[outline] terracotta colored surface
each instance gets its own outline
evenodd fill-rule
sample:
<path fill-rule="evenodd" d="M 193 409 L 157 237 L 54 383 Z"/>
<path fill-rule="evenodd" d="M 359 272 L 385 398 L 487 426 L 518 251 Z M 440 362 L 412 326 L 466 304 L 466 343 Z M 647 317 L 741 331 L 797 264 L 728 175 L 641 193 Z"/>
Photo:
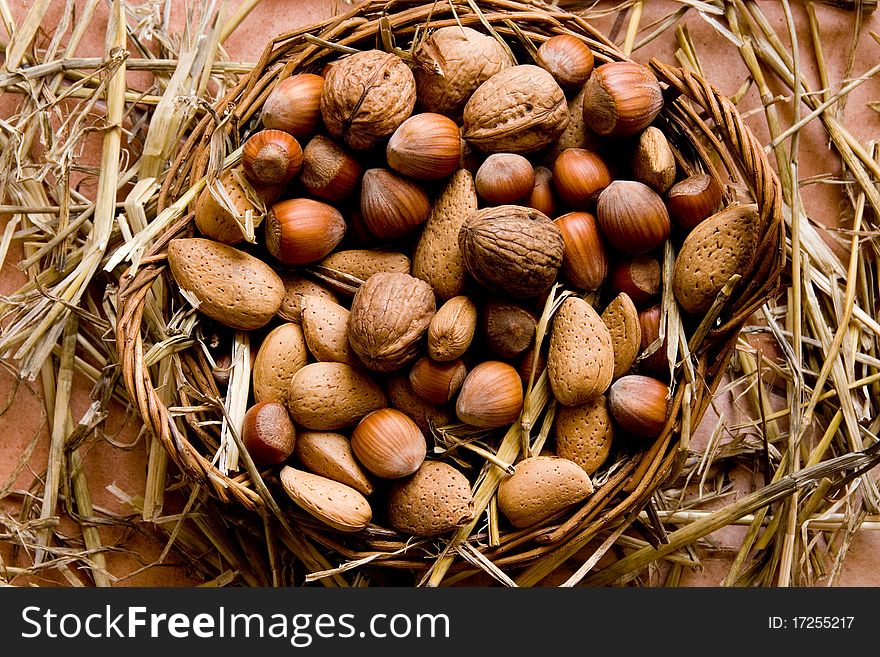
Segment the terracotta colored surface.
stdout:
<path fill-rule="evenodd" d="M 0 369 L 0 407 L 7 399 L 9 407 L 0 419 L 0 487 L 26 488 L 43 472 L 49 443 L 39 386 L 26 383 L 16 386 L 9 368 Z M 94 504 L 124 515 L 132 511 L 107 490 L 112 485 L 133 496 L 142 495 L 145 481 L 146 442 L 140 434 L 140 422 L 122 409 L 116 409 L 105 430 L 109 435 L 89 438 L 82 448 Z M 255 61 L 272 35 L 322 19 L 348 8 L 347 3 L 330 0 L 262 1 L 225 44 L 230 60 Z M 101 528 L 104 543 L 118 548 L 108 554 L 109 567 L 123 585 L 189 585 L 198 583 L 174 562 L 139 570 L 156 559 L 164 546 L 141 534 L 135 517 L 130 529 Z M 746 75 L 738 53 L 693 11 L 684 20 L 697 47 L 706 77 L 727 95 L 737 92 Z M 837 81 L 844 70 L 852 32 L 852 13 L 817 4 L 830 76 Z M 730 527 L 709 537 L 703 551 L 704 571 L 686 573 L 684 583 L 693 587 L 718 584 L 745 528 Z M 863 532 L 856 537 L 845 565 L 841 585 L 880 585 L 880 569 L 875 568 L 880 542 L 876 533 Z M 880 115 L 865 104 L 880 98 L 880 82 L 875 78 L 850 95 L 846 107 L 846 123 L 854 135 L 864 140 L 880 137 Z M 800 132 L 799 178 L 804 179 L 839 171 L 839 164 L 828 149 L 822 129 L 816 122 Z M 809 184 L 802 191 L 807 212 L 814 221 L 830 226 L 835 225 L 843 197 L 837 185 Z M 880 60 L 880 46 L 868 36 L 869 29 L 880 32 L 880 11 L 865 22 L 854 70 L 858 74 Z M 818 87 L 804 11 L 800 3 L 793 3 L 805 76 L 814 87 Z M 107 7 L 101 3 L 79 52 L 80 56 L 101 56 Z M 672 30 L 633 54 L 642 62 L 653 56 L 667 62 L 675 62 Z M 760 139 L 767 140 L 766 124 L 754 88 L 739 105 Z M 10 253 L 0 279 L 0 293 L 6 294 L 16 289 L 26 278 L 14 265 L 21 257 L 16 245 Z M 71 411 L 76 422 L 90 404 L 88 384 L 78 380 Z M 642 21 L 645 26 L 682 5 L 670 2 L 649 2 Z M 7 567 L 28 558 L 13 548 L 13 540 L 0 542 L 0 558 Z M 780 33 L 786 33 L 783 15 L 777 3 L 761 3 Z M 21 23 L 31 2 L 20 0 L 10 2 L 16 22 Z M 704 441 L 716 418 L 711 414 L 705 418 L 697 438 Z M 0 97 L 0 116 L 7 117 L 14 107 L 13 98 Z M 53 2 L 53 20 L 46 21 L 45 30 L 51 31 L 65 3 Z M 22 472 L 14 470 L 21 454 L 28 449 L 34 452 Z M 94 150 L 82 154 L 82 163 L 96 165 L 98 153 Z M 149 74 L 131 74 L 132 83 L 149 86 Z M 786 98 L 777 104 L 784 117 L 791 114 L 791 103 Z M 721 398 L 718 409 L 726 413 L 737 414 L 736 408 Z M 1 511 L 15 515 L 20 509 L 7 500 Z M 611 17 L 598 23 L 606 32 L 613 26 Z M 184 4 L 173 2 L 177 24 Z M 56 578 L 35 583 L 66 583 Z M 241 3 L 230 1 L 230 11 Z M 95 189 L 84 187 L 84 194 Z"/>

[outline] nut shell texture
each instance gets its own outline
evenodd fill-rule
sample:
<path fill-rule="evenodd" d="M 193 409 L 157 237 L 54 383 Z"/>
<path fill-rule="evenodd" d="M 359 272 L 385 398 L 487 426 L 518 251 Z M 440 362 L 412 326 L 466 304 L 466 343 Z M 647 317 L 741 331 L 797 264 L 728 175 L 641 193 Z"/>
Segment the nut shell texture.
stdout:
<path fill-rule="evenodd" d="M 607 459 L 612 448 L 614 432 L 611 417 L 608 411 L 606 397 L 602 395 L 580 406 L 559 406 L 555 415 L 553 429 L 557 455 L 570 460 L 582 467 L 587 474 L 591 475 L 597 471 Z"/>
<path fill-rule="evenodd" d="M 465 476 L 450 464 L 434 461 L 425 461 L 414 475 L 394 484 L 389 496 L 388 511 L 389 522 L 400 532 L 417 536 L 433 536 L 445 533 L 471 520 L 474 514 L 474 503 L 469 483 Z"/>
<path fill-rule="evenodd" d="M 282 487 L 293 502 L 307 512 L 335 529 L 345 532 L 355 532 L 365 528 L 373 516 L 369 503 L 361 493 L 351 487 L 333 480 L 288 466 L 284 466 L 280 473 Z"/>
<path fill-rule="evenodd" d="M 323 430 L 335 430 L 355 425 L 363 416 L 388 404 L 384 390 L 365 371 L 343 363 L 327 362 L 309 363 L 292 376 L 287 403 L 291 417 L 298 424 L 308 429 Z"/>
<path fill-rule="evenodd" d="M 396 55 L 378 50 L 369 50 L 353 54 L 334 63 L 327 74 L 322 91 L 320 106 L 325 125 L 331 136 L 340 139 L 351 148 L 361 150 L 373 148 L 390 135 L 409 117 L 415 107 L 416 95 L 415 79 L 409 67 Z"/>
<path fill-rule="evenodd" d="M 463 113 L 463 136 L 470 145 L 483 152 L 507 152 L 523 154 L 537 151 L 551 144 L 564 132 L 569 120 L 567 101 L 563 90 L 549 72 L 537 66 L 526 64 L 511 67 L 500 72 L 482 84 L 468 100 Z"/>
<path fill-rule="evenodd" d="M 563 302 L 553 320 L 548 351 L 547 364 L 549 382 L 554 395 L 560 404 L 567 406 L 580 405 L 605 392 L 611 383 L 614 369 L 614 349 L 610 333 L 601 318 L 588 302 L 578 297 L 570 297 Z"/>
<path fill-rule="evenodd" d="M 308 363 L 308 352 L 303 330 L 299 323 L 286 322 L 271 330 L 265 337 L 259 347 L 254 361 L 252 377 L 254 398 L 256 402 L 275 400 L 286 403 L 292 377 L 300 369 Z"/>
<path fill-rule="evenodd" d="M 350 486 L 365 495 L 370 495 L 374 490 L 374 485 L 370 478 L 357 461 L 348 438 L 344 435 L 336 432 L 303 431 L 298 435 L 294 454 L 297 459 L 311 472 Z"/>
<path fill-rule="evenodd" d="M 202 238 L 179 238 L 170 241 L 168 247 L 168 262 L 173 277 L 181 289 L 186 290 L 199 300 L 198 310 L 207 316 L 233 329 L 248 330 L 260 328 L 268 323 L 279 309 L 284 295 L 284 287 L 281 279 L 270 266 L 253 256 L 228 245 Z"/>
<path fill-rule="evenodd" d="M 369 369 L 381 372 L 390 372 L 402 367 L 415 359 L 422 349 L 421 340 L 436 310 L 436 303 L 432 289 L 427 283 L 408 274 L 380 272 L 372 276 L 358 289 L 352 300 L 348 332 L 351 347 L 364 365 Z"/>
<path fill-rule="evenodd" d="M 564 243 L 560 230 L 546 215 L 534 209 L 515 205 L 503 205 L 479 210 L 468 217 L 459 233 L 459 244 L 467 270 L 477 282 L 487 289 L 498 294 L 521 298 L 535 297 L 549 289 L 554 282 L 563 259 Z"/>
<path fill-rule="evenodd" d="M 395 479 L 409 475 L 416 471 L 425 459 L 427 449 L 425 437 L 415 422 L 402 412 L 392 408 L 381 408 L 367 415 L 359 422 L 352 433 L 351 446 L 359 462 L 368 470 L 380 478 Z"/>
<path fill-rule="evenodd" d="M 424 64 L 415 68 L 415 76 L 418 92 L 418 102 L 426 111 L 444 114 L 454 119 L 460 118 L 463 107 L 474 91 L 485 81 L 502 70 L 513 65 L 505 48 L 493 37 L 468 27 L 448 26 L 433 31 L 420 45 L 415 54 L 416 61 Z"/>
<path fill-rule="evenodd" d="M 663 106 L 662 91 L 655 76 L 646 66 L 632 62 L 609 62 L 594 69 L 585 86 L 583 104 L 584 120 L 592 131 L 601 135 L 618 137 L 635 134 L 650 125 Z"/>
<path fill-rule="evenodd" d="M 589 477 L 579 465 L 570 460 L 554 456 L 536 456 L 524 460 L 516 464 L 516 473 L 500 483 L 498 490 L 498 505 L 501 512 L 516 529 L 532 526 L 570 506 L 583 500 L 591 494 L 594 489 Z"/>
<path fill-rule="evenodd" d="M 678 256 L 673 274 L 673 290 L 678 303 L 689 313 L 699 313 L 708 310 L 723 287 L 735 273 L 747 275 L 754 259 L 757 236 L 758 216 L 757 207 L 753 204 L 732 206 L 706 219 L 695 227 L 685 239 Z"/>

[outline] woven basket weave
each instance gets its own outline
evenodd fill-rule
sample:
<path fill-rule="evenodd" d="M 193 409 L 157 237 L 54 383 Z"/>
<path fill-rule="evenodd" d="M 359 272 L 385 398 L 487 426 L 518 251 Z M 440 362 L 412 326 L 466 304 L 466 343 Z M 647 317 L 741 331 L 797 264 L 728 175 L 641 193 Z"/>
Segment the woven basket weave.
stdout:
<path fill-rule="evenodd" d="M 632 455 L 604 480 L 593 496 L 565 516 L 526 530 L 504 532 L 492 545 L 474 529 L 469 543 L 495 564 L 507 568 L 517 568 L 556 553 L 569 552 L 604 531 L 630 522 L 647 505 L 652 494 L 679 471 L 685 456 L 681 438 L 682 419 L 695 428 L 707 409 L 733 352 L 737 336 L 745 321 L 777 291 L 785 256 L 780 187 L 763 150 L 730 101 L 699 76 L 652 60 L 649 64 L 664 87 L 666 104 L 656 124 L 664 130 L 680 156 L 679 168 L 686 172 L 707 172 L 726 185 L 727 201 L 733 200 L 732 189 L 745 192 L 758 207 L 761 227 L 753 272 L 742 272 L 741 282 L 708 321 L 686 321 L 694 380 L 685 387 L 686 369 L 679 364 L 674 373 L 672 414 L 661 436 Z M 524 37 L 536 46 L 555 34 L 572 34 L 586 42 L 595 54 L 597 64 L 628 59 L 582 17 L 549 6 L 500 0 L 476 2 L 453 0 L 438 3 L 376 0 L 363 3 L 345 15 L 277 37 L 269 43 L 257 65 L 199 123 L 180 152 L 161 191 L 159 211 L 181 197 L 196 182 L 208 174 L 210 149 L 223 141 L 236 145 L 259 127 L 259 110 L 275 83 L 295 72 L 318 72 L 340 52 L 325 45 L 328 41 L 357 49 L 382 48 L 392 34 L 396 48 L 408 48 L 416 33 L 458 23 L 486 32 L 490 26 L 525 62 Z M 157 239 L 135 274 L 123 276 L 119 291 L 117 349 L 127 389 L 143 420 L 185 475 L 245 514 L 267 506 L 266 490 L 244 474 L 237 476 L 224 474 L 210 462 L 219 438 L 209 421 L 222 419 L 221 412 L 199 411 L 173 416 L 157 391 L 157 366 L 145 364 L 144 310 L 148 293 L 157 281 L 173 291 L 165 260 L 168 240 L 195 232 L 190 212 Z M 423 570 L 436 559 L 437 543 L 432 550 L 418 549 L 418 542 L 385 527 L 371 527 L 361 533 L 342 535 L 292 508 L 285 510 L 295 529 L 315 542 L 333 563 L 372 555 L 371 565 Z M 172 405 L 183 409 L 200 405 L 201 396 L 220 397 L 206 359 L 200 350 L 193 348 L 168 357 L 179 359 L 179 369 L 192 389 L 180 385 Z M 450 566 L 451 571 L 468 564 L 461 562 Z"/>

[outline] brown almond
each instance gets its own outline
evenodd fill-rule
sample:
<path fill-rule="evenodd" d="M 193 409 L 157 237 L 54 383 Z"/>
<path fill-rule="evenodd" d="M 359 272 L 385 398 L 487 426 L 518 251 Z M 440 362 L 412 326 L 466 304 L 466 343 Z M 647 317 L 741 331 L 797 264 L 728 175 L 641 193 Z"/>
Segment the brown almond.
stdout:
<path fill-rule="evenodd" d="M 614 350 L 614 368 L 613 379 L 618 378 L 630 370 L 641 350 L 641 326 L 639 320 L 639 313 L 631 299 L 627 294 L 622 292 L 615 297 L 606 307 L 601 316 L 611 336 Z"/>
<path fill-rule="evenodd" d="M 451 298 L 441 305 L 429 324 L 428 331 L 428 353 L 434 360 L 443 362 L 455 360 L 463 355 L 471 344 L 476 328 L 478 315 L 476 306 L 468 296 L 459 295 Z"/>
<path fill-rule="evenodd" d="M 365 528 L 372 518 L 372 512 L 369 503 L 361 493 L 351 487 L 328 478 L 293 468 L 285 465 L 279 473 L 282 487 L 293 502 L 308 513 L 331 527 L 343 532 L 355 532 Z"/>
<path fill-rule="evenodd" d="M 412 275 L 429 283 L 439 300 L 446 300 L 462 293 L 466 278 L 466 269 L 458 242 L 459 231 L 467 217 L 478 209 L 478 199 L 473 174 L 465 169 L 461 169 L 453 175 L 434 202 L 429 216 L 418 239 L 412 260 Z"/>
<path fill-rule="evenodd" d="M 309 364 L 297 371 L 291 380 L 287 403 L 291 416 L 296 423 L 310 429 L 321 430 L 335 430 L 355 425 L 364 416 L 373 411 L 387 406 L 388 401 L 383 389 L 366 371 L 343 363 L 327 362 L 318 362 Z"/>
<path fill-rule="evenodd" d="M 447 463 L 435 461 L 425 461 L 413 475 L 394 484 L 389 495 L 388 517 L 392 526 L 405 534 L 419 536 L 434 536 L 448 532 L 472 520 L 474 515 L 474 502 L 468 480 L 460 471 Z"/>
<path fill-rule="evenodd" d="M 318 296 L 305 295 L 301 301 L 303 334 L 310 353 L 319 361 L 330 361 L 357 365 L 357 359 L 351 349 L 348 339 L 349 310 L 337 303 Z"/>
<path fill-rule="evenodd" d="M 409 274 L 411 269 L 411 263 L 408 256 L 399 252 L 380 249 L 346 249 L 333 252 L 317 264 L 321 267 L 331 271 L 326 273 L 332 277 L 335 274 L 341 274 L 365 281 L 376 273 L 383 272 L 402 273 Z M 334 288 L 337 293 L 349 294 L 348 286 L 342 285 Z M 333 285 L 328 281 L 327 285 Z"/>
<path fill-rule="evenodd" d="M 499 510 L 515 528 L 520 529 L 534 525 L 587 498 L 594 490 L 591 480 L 584 470 L 573 461 L 559 457 L 542 455 L 528 458 L 516 464 L 514 474 L 500 483 L 497 496 Z"/>
<path fill-rule="evenodd" d="M 269 265 L 256 257 L 228 245 L 204 238 L 177 238 L 169 242 L 167 254 L 169 266 L 173 277 L 181 289 L 186 291 L 190 300 L 197 302 L 199 312 L 231 328 L 245 330 L 260 328 L 268 323 L 280 308 L 285 288 L 280 278 Z"/>
<path fill-rule="evenodd" d="M 280 275 L 284 285 L 284 296 L 277 315 L 288 322 L 301 322 L 300 295 L 306 295 L 318 296 L 331 301 L 337 301 L 337 295 L 325 286 L 295 272 L 287 272 Z"/>
<path fill-rule="evenodd" d="M 699 223 L 686 237 L 676 260 L 673 276 L 673 291 L 676 299 L 685 311 L 692 314 L 703 313 L 709 309 L 719 293 L 733 275 L 738 273 L 747 278 L 753 263 L 757 241 L 758 213 L 756 204 L 737 205 L 729 207 Z"/>
<path fill-rule="evenodd" d="M 614 369 L 614 349 L 610 333 L 599 315 L 588 302 L 578 297 L 570 297 L 563 302 L 553 319 L 548 350 L 547 365 L 549 382 L 554 395 L 560 404 L 568 406 L 580 405 L 605 392 L 612 381 Z"/>
<path fill-rule="evenodd" d="M 292 377 L 296 372 L 308 363 L 308 353 L 302 329 L 300 325 L 291 322 L 280 325 L 267 334 L 259 347 L 254 363 L 252 376 L 254 397 L 257 402 L 274 400 L 286 403 Z"/>
<path fill-rule="evenodd" d="M 343 434 L 326 431 L 301 431 L 298 435 L 294 454 L 305 468 L 313 473 L 352 487 L 365 495 L 371 495 L 374 490 L 373 482 L 357 461 L 348 438 Z"/>
<path fill-rule="evenodd" d="M 553 430 L 557 455 L 577 463 L 589 476 L 594 473 L 606 462 L 612 447 L 614 434 L 613 425 L 607 407 L 606 395 L 601 395 L 580 406 L 559 406 L 554 419 Z"/>

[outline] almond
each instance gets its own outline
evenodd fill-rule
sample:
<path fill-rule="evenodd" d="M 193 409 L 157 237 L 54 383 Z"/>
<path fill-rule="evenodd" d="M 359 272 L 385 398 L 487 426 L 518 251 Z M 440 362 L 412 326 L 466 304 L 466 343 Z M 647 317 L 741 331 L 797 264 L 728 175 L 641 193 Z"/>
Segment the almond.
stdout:
<path fill-rule="evenodd" d="M 327 362 L 318 362 L 309 364 L 297 371 L 291 381 L 287 402 L 292 419 L 304 427 L 317 430 L 335 430 L 354 425 L 364 416 L 373 411 L 387 406 L 387 398 L 381 386 L 364 371 L 343 363 Z"/>
<path fill-rule="evenodd" d="M 284 296 L 277 315 L 288 322 L 301 322 L 300 295 L 306 295 L 318 296 L 331 301 L 338 301 L 335 293 L 323 285 L 295 272 L 287 272 L 280 275 L 284 285 Z"/>
<path fill-rule="evenodd" d="M 756 204 L 737 205 L 729 207 L 699 223 L 686 237 L 676 260 L 673 277 L 673 291 L 676 299 L 686 312 L 694 314 L 706 312 L 733 274 L 740 273 L 746 278 L 752 267 L 757 241 L 758 213 Z"/>
<path fill-rule="evenodd" d="M 435 298 L 431 287 L 424 281 L 404 273 L 389 273 L 381 272 L 370 277 L 357 291 L 352 300 L 348 330 L 349 341 L 355 354 L 368 369 L 381 372 L 388 372 L 400 369 L 418 357 L 422 347 L 420 343 L 436 310 Z"/>
<path fill-rule="evenodd" d="M 374 490 L 374 485 L 370 478 L 357 461 L 348 438 L 344 435 L 336 432 L 304 431 L 299 433 L 294 454 L 307 470 L 313 473 L 352 487 L 365 495 L 370 495 Z"/>
<path fill-rule="evenodd" d="M 280 325 L 267 334 L 259 347 L 254 363 L 252 376 L 254 397 L 257 402 L 274 400 L 286 403 L 292 377 L 296 372 L 308 363 L 308 353 L 302 329 L 300 325 L 291 322 Z"/>
<path fill-rule="evenodd" d="M 553 429 L 557 455 L 577 463 L 588 475 L 592 475 L 604 464 L 610 453 L 614 436 L 613 425 L 607 407 L 607 400 L 604 394 L 580 406 L 559 406 L 554 419 Z"/>
<path fill-rule="evenodd" d="M 560 404 L 568 406 L 580 405 L 605 392 L 612 381 L 614 369 L 614 348 L 610 333 L 601 318 L 588 302 L 578 297 L 570 297 L 563 302 L 553 320 L 548 351 L 547 364 L 549 382 L 554 395 Z"/>
<path fill-rule="evenodd" d="M 450 299 L 441 306 L 430 322 L 428 329 L 428 353 L 434 360 L 443 362 L 455 360 L 466 352 L 472 341 L 476 328 L 478 315 L 476 306 L 469 297 L 461 295 Z"/>
<path fill-rule="evenodd" d="M 630 370 L 641 349 L 641 326 L 639 320 L 639 314 L 632 300 L 626 293 L 622 292 L 615 297 L 606 307 L 601 316 L 611 336 L 614 350 L 614 364 L 613 379 L 618 378 Z"/>
<path fill-rule="evenodd" d="M 381 272 L 410 273 L 411 265 L 409 257 L 402 253 L 394 251 L 378 249 L 347 249 L 333 252 L 317 264 L 334 272 L 351 276 L 362 281 L 369 279 L 373 274 Z M 345 288 L 341 287 L 335 291 L 345 293 Z"/>
<path fill-rule="evenodd" d="M 310 353 L 319 361 L 330 361 L 357 365 L 357 360 L 351 349 L 348 339 L 349 310 L 339 304 L 319 296 L 304 295 L 301 301 L 303 334 Z"/>
<path fill-rule="evenodd" d="M 582 501 L 590 495 L 594 489 L 590 478 L 580 466 L 573 461 L 556 456 L 543 455 L 528 458 L 516 464 L 515 474 L 502 481 L 498 488 L 497 497 L 499 510 L 515 528 L 520 529 L 534 525 L 575 504 Z"/>
<path fill-rule="evenodd" d="M 435 461 L 425 461 L 413 475 L 395 483 L 389 495 L 388 517 L 392 526 L 403 533 L 418 536 L 433 536 L 445 533 L 472 520 L 474 515 L 474 503 L 469 482 L 461 472 L 447 463 Z"/>
<path fill-rule="evenodd" d="M 372 518 L 372 511 L 366 498 L 354 488 L 327 478 L 297 469 L 285 465 L 280 472 L 280 479 L 284 490 L 294 503 L 314 517 L 337 530 L 345 532 L 355 532 L 365 528 Z"/>
<path fill-rule="evenodd" d="M 280 278 L 269 265 L 254 256 L 222 243 L 202 238 L 180 238 L 169 241 L 167 257 L 172 275 L 180 288 L 188 292 L 188 298 L 198 302 L 198 311 L 231 328 L 243 330 L 252 330 L 266 325 L 280 308 L 284 293 L 284 287 Z"/>
<path fill-rule="evenodd" d="M 462 293 L 466 277 L 465 265 L 458 243 L 458 235 L 461 227 L 467 217 L 478 209 L 478 198 L 473 176 L 467 169 L 460 169 L 451 178 L 434 202 L 429 216 L 418 239 L 412 261 L 412 275 L 429 283 L 438 299 L 446 300 Z"/>

